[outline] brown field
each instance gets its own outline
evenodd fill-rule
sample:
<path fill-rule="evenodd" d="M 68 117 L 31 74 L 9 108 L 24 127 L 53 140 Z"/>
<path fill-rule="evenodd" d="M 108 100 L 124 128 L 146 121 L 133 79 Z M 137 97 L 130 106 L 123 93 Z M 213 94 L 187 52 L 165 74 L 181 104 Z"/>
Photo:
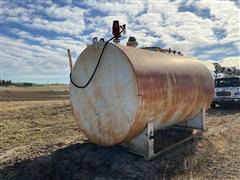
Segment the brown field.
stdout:
<path fill-rule="evenodd" d="M 223 109 L 219 108 L 209 110 L 206 115 L 206 126 L 207 130 L 201 136 L 197 136 L 192 140 L 180 145 L 157 158 L 150 161 L 145 160 L 141 157 L 134 155 L 122 150 L 120 147 L 101 147 L 88 142 L 86 137 L 82 133 L 80 129 L 74 121 L 69 101 L 67 98 L 68 90 L 57 86 L 50 90 L 46 87 L 18 88 L 13 87 L 9 88 L 1 88 L 0 115 L 0 179 L 20 179 L 24 180 L 29 179 L 96 179 L 232 179 L 240 179 L 240 109 Z M 43 92 L 49 92 L 44 95 Z M 15 99 L 11 99 L 13 95 Z"/>
<path fill-rule="evenodd" d="M 18 101 L 25 100 L 23 101 L 30 100 L 41 100 L 58 99 L 56 100 L 63 99 L 68 99 L 68 94 L 69 94 L 67 85 L 45 85 L 43 86 L 21 87 L 12 86 L 6 87 L 0 87 L 0 100 L 3 101 Z"/>

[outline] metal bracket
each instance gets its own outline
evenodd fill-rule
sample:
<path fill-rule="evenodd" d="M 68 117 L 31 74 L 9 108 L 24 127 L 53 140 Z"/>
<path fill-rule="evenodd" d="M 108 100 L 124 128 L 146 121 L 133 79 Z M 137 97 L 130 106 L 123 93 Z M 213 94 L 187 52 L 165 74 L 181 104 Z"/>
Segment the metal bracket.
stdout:
<path fill-rule="evenodd" d="M 170 128 L 174 129 L 181 129 L 182 131 L 191 132 L 190 136 L 185 137 L 179 141 L 166 147 L 166 148 L 162 149 L 159 151 L 155 151 L 155 143 L 162 143 L 160 142 L 155 142 L 156 140 L 156 133 L 157 131 L 154 132 L 154 125 L 153 121 L 147 123 L 147 127 L 145 129 L 140 135 L 133 139 L 129 141 L 126 141 L 120 144 L 121 146 L 126 147 L 128 151 L 142 156 L 146 159 L 149 160 L 154 158 L 166 151 L 182 143 L 191 139 L 200 132 L 196 132 L 192 134 L 192 130 L 194 129 L 198 129 L 203 130 L 204 126 L 204 112 L 206 112 L 202 110 L 202 111 L 198 113 L 195 117 L 188 121 L 183 124 L 182 124 L 175 126 L 170 127 Z"/>
<path fill-rule="evenodd" d="M 196 129 L 200 130 L 204 130 L 205 126 L 205 109 L 202 109 L 196 116 L 189 120 L 178 124 L 176 125 L 183 127 Z"/>

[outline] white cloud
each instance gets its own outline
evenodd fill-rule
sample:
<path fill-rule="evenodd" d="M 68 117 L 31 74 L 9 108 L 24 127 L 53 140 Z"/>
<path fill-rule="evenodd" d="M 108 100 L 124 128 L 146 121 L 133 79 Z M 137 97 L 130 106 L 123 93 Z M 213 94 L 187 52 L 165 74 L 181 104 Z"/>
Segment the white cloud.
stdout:
<path fill-rule="evenodd" d="M 22 75 L 29 76 L 35 75 L 39 77 L 48 73 L 50 79 L 56 76 L 63 75 L 68 76 L 68 63 L 66 53 L 62 49 L 58 49 L 47 46 L 42 46 L 30 44 L 23 40 L 18 40 L 6 37 L 1 37 L 2 48 L 3 47 L 1 56 L 2 64 L 1 70 L 4 78 L 7 76 L 15 76 L 15 78 Z M 36 80 L 40 80 L 37 77 Z"/>
<path fill-rule="evenodd" d="M 67 48 L 68 49 L 72 49 L 70 50 L 75 53 L 79 53 L 79 51 L 82 51 L 86 46 L 87 40 L 85 39 L 81 39 L 77 40 L 73 39 L 70 37 L 65 37 L 59 36 L 53 39 L 42 37 L 44 36 L 34 36 L 31 34 L 25 31 L 23 31 L 16 29 L 11 29 L 10 32 L 18 36 L 19 36 L 20 39 L 26 40 L 30 40 L 35 43 L 38 43 L 40 47 L 50 47 L 51 49 L 55 49 L 60 51 L 61 52 L 65 52 Z"/>
<path fill-rule="evenodd" d="M 107 12 L 110 14 L 107 16 L 100 17 L 94 18 L 88 17 L 87 19 L 91 21 L 95 26 L 88 26 L 96 29 L 97 33 L 92 33 L 95 35 L 99 34 L 98 32 L 106 33 L 106 31 L 102 30 L 100 32 L 99 27 L 103 26 L 110 29 L 112 19 L 120 19 L 122 23 L 127 23 L 127 29 L 128 34 L 134 35 L 138 40 L 140 45 L 153 45 L 159 41 L 165 44 L 167 48 L 169 47 L 174 48 L 181 51 L 185 54 L 191 55 L 191 51 L 197 48 L 209 45 L 213 45 L 218 43 L 218 42 L 213 32 L 212 28 L 215 27 L 213 20 L 209 19 L 203 19 L 202 17 L 198 16 L 191 12 L 178 12 L 178 7 L 181 3 L 181 1 L 172 2 L 164 1 L 151 1 L 147 2 L 143 1 L 137 1 L 137 3 L 131 3 L 130 4 L 128 0 L 127 3 L 121 2 L 120 4 L 112 3 L 96 3 L 91 1 L 90 4 L 91 6 L 99 11 Z M 183 37 L 183 40 L 177 40 L 171 35 L 175 34 Z M 109 16 L 115 17 L 113 18 L 109 18 Z M 110 23 L 105 23 L 110 21 Z"/>
<path fill-rule="evenodd" d="M 214 68 L 213 63 L 218 62 L 221 66 L 228 67 L 237 67 L 235 68 L 240 69 L 240 57 L 236 56 L 237 57 L 230 57 L 224 58 L 224 59 L 220 61 L 216 61 L 210 60 L 202 61 L 202 63 L 206 65 L 211 72 L 214 72 L 215 69 Z"/>
<path fill-rule="evenodd" d="M 142 12 L 144 9 L 147 2 L 144 0 L 137 0 L 131 1 L 127 0 L 129 1 L 119 1 L 121 2 L 116 1 L 111 2 L 103 1 L 104 2 L 96 1 L 86 1 L 86 4 L 92 8 L 95 9 L 108 13 L 110 15 L 114 15 L 125 14 L 128 16 L 135 16 Z"/>
<path fill-rule="evenodd" d="M 214 57 L 215 54 L 224 54 L 225 58 L 222 63 L 226 65 L 234 65 L 239 59 L 238 55 L 233 55 L 240 46 L 239 13 L 239 8 L 234 2 L 228 1 L 207 1 L 209 0 L 189 1 L 184 2 L 180 0 L 172 1 L 158 1 L 150 0 L 138 1 L 102 2 L 90 0 L 84 2 L 84 8 L 73 6 L 70 1 L 64 6 L 57 5 L 50 1 L 38 1 L 21 6 L 17 3 L 13 3 L 9 1 L 0 1 L 2 6 L 1 19 L 5 23 L 9 23 L 13 22 L 26 28 L 16 29 L 9 27 L 9 33 L 17 35 L 16 39 L 8 35 L 1 37 L 3 52 L 1 59 L 3 59 L 4 74 L 8 75 L 16 68 L 15 74 L 27 76 L 26 74 L 32 75 L 36 74 L 40 77 L 44 74 L 48 74 L 56 77 L 68 71 L 66 49 L 71 48 L 74 58 L 84 49 L 89 40 L 96 36 L 106 38 L 111 37 L 111 28 L 113 20 L 120 20 L 120 24 L 127 23 L 127 36 L 124 37 L 122 43 L 126 42 L 128 36 L 135 36 L 140 46 L 153 46 L 159 43 L 165 45 L 165 48 L 171 48 L 180 51 L 185 55 L 196 55 L 210 67 L 212 62 L 210 57 Z M 211 18 L 202 17 L 194 12 L 179 12 L 179 7 L 185 4 L 189 6 L 193 6 L 199 10 L 209 10 Z M 214 34 L 213 28 L 223 29 L 226 35 L 220 39 Z M 205 52 L 198 53 L 200 48 L 211 47 L 217 47 L 214 49 L 206 49 Z M 50 31 L 56 36 L 50 37 L 44 35 Z M 37 32 L 40 30 L 45 33 L 38 35 L 32 31 Z M 23 67 L 23 70 L 18 67 Z"/>
<path fill-rule="evenodd" d="M 21 7 L 14 7 L 9 10 L 6 9 L 4 12 L 7 16 L 6 21 L 19 21 L 30 28 L 54 31 L 58 33 L 66 33 L 77 36 L 86 29 L 92 29 L 95 31 L 91 34 L 92 36 L 101 35 L 106 36 L 111 27 L 112 20 L 119 19 L 128 25 L 129 32 L 133 32 L 139 30 L 145 30 L 150 33 L 146 35 L 154 34 L 157 39 L 168 46 L 183 51 L 184 54 L 191 54 L 190 51 L 202 46 L 227 43 L 232 43 L 236 46 L 239 42 L 239 30 L 238 21 L 239 9 L 233 2 L 223 1 L 188 1 L 187 5 L 191 5 L 201 9 L 209 9 L 211 14 L 216 18 L 209 19 L 198 16 L 191 12 L 178 12 L 178 8 L 183 1 L 176 1 L 172 2 L 166 1 L 134 1 L 108 2 L 87 1 L 86 4 L 94 10 L 101 11 L 108 14 L 103 16 L 92 17 L 89 13 L 89 9 L 83 9 L 79 7 L 71 7 L 70 5 L 61 7 L 55 4 L 51 4 L 46 8 L 40 4 L 33 9 L 39 9 L 56 20 L 49 20 L 34 14 L 33 10 Z M 214 34 L 212 28 L 223 28 L 227 33 L 226 37 L 221 40 L 217 39 Z M 183 40 L 177 40 L 171 36 L 174 33 L 181 36 L 185 39 Z M 148 44 L 154 44 L 156 41 L 152 38 L 148 38 Z M 89 21 L 86 25 L 84 20 Z M 136 34 L 137 38 L 143 38 L 141 37 Z"/>
<path fill-rule="evenodd" d="M 216 1 L 200 0 L 202 1 L 198 1 L 194 4 L 199 8 L 206 8 L 210 10 L 210 14 L 214 16 L 215 17 L 213 23 L 215 27 L 218 27 L 223 29 L 227 31 L 226 32 L 227 36 L 221 40 L 220 39 L 220 43 L 240 42 L 239 41 L 239 30 L 240 32 L 239 25 L 240 11 L 238 6 L 232 1 Z"/>
<path fill-rule="evenodd" d="M 217 61 L 206 60 L 204 61 L 201 62 L 210 70 L 208 71 L 211 71 L 213 73 L 215 69 L 214 70 L 214 66 L 213 63 Z"/>
<path fill-rule="evenodd" d="M 64 28 L 65 32 L 69 32 L 71 34 L 77 35 L 81 33 L 85 28 L 84 18 L 84 14 L 85 10 L 81 8 L 68 6 L 60 7 L 54 4 L 54 5 L 51 6 L 45 9 L 46 14 L 51 17 L 60 19 L 64 19 L 64 21 L 54 21 L 50 23 L 49 22 L 50 29 L 54 27 L 59 27 L 62 29 L 57 29 L 61 32 Z"/>
<path fill-rule="evenodd" d="M 25 26 L 36 29 L 39 29 L 53 31 L 59 33 L 65 33 L 73 35 L 78 35 L 83 31 L 85 27 L 84 20 L 84 9 L 73 7 L 68 6 L 60 7 L 54 4 L 50 4 L 49 7 L 45 8 L 44 6 L 40 4 L 32 7 L 32 8 L 21 7 L 17 7 L 11 4 L 12 5 L 6 4 L 3 5 L 3 10 L 2 14 L 4 23 L 5 22 L 11 22 L 20 23 Z M 41 15 L 44 11 L 47 16 L 54 18 L 50 20 L 48 20 L 50 19 Z"/>
<path fill-rule="evenodd" d="M 222 65 L 228 67 L 238 67 L 236 68 L 240 69 L 240 57 L 226 57 L 228 58 L 224 58 L 220 63 Z"/>
<path fill-rule="evenodd" d="M 204 19 L 190 12 L 178 12 L 178 5 L 165 1 L 157 2 L 153 2 L 149 3 L 148 13 L 136 18 L 142 25 L 141 29 L 143 28 L 150 32 L 154 34 L 158 37 L 160 41 L 167 45 L 165 46 L 168 47 L 175 48 L 181 51 L 185 54 L 190 54 L 191 50 L 204 46 L 209 45 L 215 44 L 217 42 L 212 30 L 213 24 L 210 19 Z M 184 38 L 183 40 L 177 40 L 171 35 L 176 34 Z"/>

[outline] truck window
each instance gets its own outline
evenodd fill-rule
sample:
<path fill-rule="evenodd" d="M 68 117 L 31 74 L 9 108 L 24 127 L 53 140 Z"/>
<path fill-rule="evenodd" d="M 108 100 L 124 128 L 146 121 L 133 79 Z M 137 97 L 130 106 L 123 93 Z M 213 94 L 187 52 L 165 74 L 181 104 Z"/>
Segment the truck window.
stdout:
<path fill-rule="evenodd" d="M 215 82 L 216 87 L 240 87 L 240 79 L 238 78 L 223 78 L 221 79 L 216 79 Z"/>

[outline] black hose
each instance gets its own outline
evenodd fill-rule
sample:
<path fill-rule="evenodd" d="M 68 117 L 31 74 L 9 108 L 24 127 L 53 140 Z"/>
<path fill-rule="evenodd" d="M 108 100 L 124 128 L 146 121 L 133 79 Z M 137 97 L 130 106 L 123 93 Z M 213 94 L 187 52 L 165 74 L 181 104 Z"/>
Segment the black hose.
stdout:
<path fill-rule="evenodd" d="M 70 74 L 70 80 L 73 85 L 78 88 L 86 88 L 90 83 L 95 74 L 98 67 L 100 63 L 102 56 L 104 52 L 105 48 L 109 42 L 115 38 L 117 36 L 114 36 L 107 41 L 106 42 L 102 50 L 96 66 L 95 67 L 93 72 L 86 84 L 82 86 L 78 85 L 77 84 L 73 82 L 72 77 L 72 71 Z M 121 34 L 125 29 L 125 25 L 123 29 L 122 27 L 122 29 L 119 33 L 119 37 Z"/>
<path fill-rule="evenodd" d="M 107 45 L 113 38 L 114 40 L 114 37 L 111 38 L 107 41 L 106 42 L 102 50 L 96 66 L 95 67 L 93 72 L 86 84 L 82 86 L 78 85 L 77 84 L 73 82 L 72 77 L 72 71 L 70 74 L 70 80 L 73 85 L 78 88 L 83 88 L 87 87 L 90 83 L 95 74 L 98 67 L 100 63 L 102 56 Z"/>

